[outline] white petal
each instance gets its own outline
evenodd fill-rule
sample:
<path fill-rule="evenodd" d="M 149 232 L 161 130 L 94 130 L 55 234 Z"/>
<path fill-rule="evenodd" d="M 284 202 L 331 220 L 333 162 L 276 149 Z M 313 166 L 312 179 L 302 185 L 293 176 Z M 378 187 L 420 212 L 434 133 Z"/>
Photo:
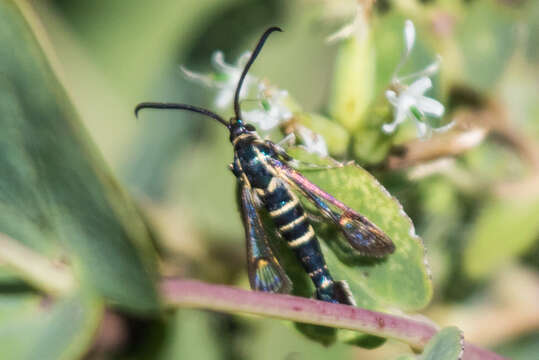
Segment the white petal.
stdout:
<path fill-rule="evenodd" d="M 183 66 L 179 66 L 184 76 L 189 80 L 198 82 L 204 85 L 209 87 L 213 87 L 217 86 L 216 82 L 208 75 L 197 73 L 189 70 Z"/>
<path fill-rule="evenodd" d="M 212 55 L 211 61 L 215 68 L 219 71 L 227 73 L 227 74 L 236 71 L 236 68 L 227 64 L 224 59 L 224 53 L 221 51 L 215 51 Z"/>
<path fill-rule="evenodd" d="M 247 52 L 242 53 L 238 59 L 236 63 L 236 66 L 242 70 L 243 70 L 243 68 L 246 64 L 251 56 L 251 52 L 249 51 L 245 51 Z"/>
<path fill-rule="evenodd" d="M 444 113 L 445 109 L 441 103 L 434 99 L 422 96 L 417 99 L 416 106 L 420 111 L 429 115 L 437 117 L 441 117 Z"/>
<path fill-rule="evenodd" d="M 279 119 L 273 116 L 270 116 L 266 111 L 255 109 L 247 112 L 243 112 L 243 117 L 247 122 L 257 124 L 262 131 L 266 131 L 271 129 L 278 125 Z"/>
<path fill-rule="evenodd" d="M 396 80 L 399 82 L 402 82 L 406 80 L 411 79 L 417 78 L 419 77 L 430 76 L 438 72 L 440 65 L 441 61 L 441 57 L 438 55 L 436 60 L 423 69 L 419 71 L 413 73 L 398 77 Z"/>
<path fill-rule="evenodd" d="M 223 109 L 228 107 L 231 103 L 233 99 L 234 95 L 234 91 L 232 91 L 228 88 L 225 88 L 220 90 L 217 94 L 215 101 L 215 106 L 218 108 Z"/>
<path fill-rule="evenodd" d="M 443 126 L 436 128 L 431 129 L 435 132 L 440 133 L 441 133 L 445 132 L 449 130 L 455 125 L 455 121 L 452 121 L 447 124 Z"/>
<path fill-rule="evenodd" d="M 398 124 L 395 122 L 391 122 L 393 123 L 384 124 L 382 127 L 383 132 L 387 134 L 390 134 L 394 132 Z"/>
<path fill-rule="evenodd" d="M 385 93 L 386 98 L 392 105 L 397 106 L 398 102 L 398 100 L 396 92 L 392 90 L 387 90 Z"/>
<path fill-rule="evenodd" d="M 287 120 L 291 118 L 292 118 L 293 114 L 289 109 L 283 106 L 283 107 L 280 108 L 280 116 L 283 120 Z"/>
<path fill-rule="evenodd" d="M 357 27 L 355 21 L 351 23 L 346 25 L 340 29 L 336 32 L 330 35 L 326 38 L 326 42 L 329 43 L 334 42 L 338 40 L 342 40 L 348 38 L 352 36 L 356 30 Z"/>
<path fill-rule="evenodd" d="M 435 61 L 428 65 L 422 72 L 423 75 L 428 76 L 432 75 L 438 72 L 440 67 L 441 61 L 441 57 L 442 56 L 438 55 Z"/>
<path fill-rule="evenodd" d="M 253 79 L 250 77 L 245 77 L 244 82 L 240 91 L 240 99 L 241 99 L 245 98 L 252 83 Z M 238 83 L 239 79 L 233 82 L 229 82 L 229 85 L 230 91 L 234 93 L 236 89 L 237 81 Z"/>
<path fill-rule="evenodd" d="M 298 125 L 296 128 L 298 135 L 302 141 L 304 146 L 308 152 L 320 155 L 320 156 L 324 157 L 328 156 L 328 152 L 327 147 L 325 140 L 321 135 L 314 132 L 304 126 Z"/>
<path fill-rule="evenodd" d="M 397 124 L 399 124 L 403 122 L 406 118 L 407 117 L 411 107 L 416 105 L 416 98 L 413 97 L 406 94 L 402 94 L 399 98 L 399 101 L 396 107 L 396 112 L 394 117 Z"/>
<path fill-rule="evenodd" d="M 408 57 L 414 45 L 415 41 L 416 34 L 414 25 L 412 21 L 410 20 L 406 20 L 405 23 L 404 31 L 405 49 L 405 57 Z"/>
<path fill-rule="evenodd" d="M 420 121 L 416 121 L 418 136 L 418 137 L 423 138 L 427 133 L 427 124 L 424 124 L 426 123 Z"/>
<path fill-rule="evenodd" d="M 405 91 L 407 93 L 411 96 L 419 96 L 423 95 L 426 91 L 432 87 L 432 82 L 428 77 L 424 76 L 425 77 L 421 77 L 412 83 Z"/>

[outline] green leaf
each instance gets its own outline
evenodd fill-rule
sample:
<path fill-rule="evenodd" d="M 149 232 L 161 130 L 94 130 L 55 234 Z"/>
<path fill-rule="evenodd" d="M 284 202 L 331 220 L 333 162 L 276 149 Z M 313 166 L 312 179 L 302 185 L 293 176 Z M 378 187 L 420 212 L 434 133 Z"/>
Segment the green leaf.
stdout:
<path fill-rule="evenodd" d="M 434 337 L 430 339 L 426 346 L 420 360 L 460 360 L 463 354 L 464 340 L 461 331 L 455 327 L 447 327 L 438 332 Z"/>
<path fill-rule="evenodd" d="M 371 220 L 383 230 L 394 242 L 396 249 L 394 253 L 382 259 L 375 259 L 361 256 L 346 243 L 335 226 L 328 224 L 314 224 L 318 237 L 323 240 L 321 244 L 329 269 L 335 279 L 347 281 L 359 307 L 382 310 L 396 307 L 407 311 L 418 310 L 427 305 L 432 295 L 432 288 L 425 256 L 425 249 L 421 240 L 415 233 L 413 225 L 396 199 L 392 197 L 372 175 L 357 165 L 348 165 L 338 168 L 309 171 L 304 171 L 303 175 L 322 189 Z M 307 158 L 298 150 L 290 150 L 291 155 L 301 160 Z M 308 208 L 312 209 L 311 204 L 305 203 Z"/>
<path fill-rule="evenodd" d="M 355 331 L 344 330 L 340 330 L 338 334 L 339 340 L 347 344 L 356 346 L 361 347 L 367 349 L 373 349 L 381 346 L 386 343 L 387 339 L 382 337 L 377 336 L 368 334 L 359 334 Z"/>
<path fill-rule="evenodd" d="M 28 292 L 23 293 L 9 294 L 0 294 L 0 347 L 2 351 L 2 358 L 9 359 L 37 359 L 44 360 L 69 359 L 80 358 L 86 351 L 91 342 L 99 324 L 103 313 L 103 304 L 96 295 L 86 294 L 75 294 L 53 304 L 42 297 Z"/>
<path fill-rule="evenodd" d="M 26 21 L 12 2 L 2 1 L 0 5 L 0 115 L 0 173 L 0 231 L 50 258 L 70 263 L 103 295 L 113 301 L 134 311 L 155 311 L 159 307 L 155 285 L 155 256 L 146 227 L 135 206 L 119 186 L 88 137 L 63 89 L 54 75 Z"/>
<path fill-rule="evenodd" d="M 464 254 L 464 267 L 469 276 L 473 278 L 482 278 L 497 270 L 512 259 L 521 254 L 535 242 L 539 233 L 539 224 L 536 217 L 539 212 L 539 198 L 535 195 L 525 199 L 512 198 L 508 199 L 499 199 L 492 201 L 483 208 L 476 222 Z"/>
<path fill-rule="evenodd" d="M 269 319 L 259 318 L 255 324 L 250 324 L 250 328 L 255 328 L 250 331 L 248 336 L 242 338 L 242 347 L 246 353 L 245 358 L 249 359 L 266 360 L 279 359 L 298 360 L 303 359 L 316 360 L 339 359 L 356 359 L 354 348 L 341 343 L 337 343 L 331 346 L 319 346 L 303 336 L 296 331 L 288 323 Z"/>
<path fill-rule="evenodd" d="M 330 194 L 366 216 L 390 236 L 396 247 L 396 252 L 383 259 L 374 259 L 361 256 L 347 244 L 333 225 L 313 223 L 330 272 L 336 280 L 343 280 L 347 281 L 359 307 L 375 310 L 386 310 L 390 308 L 398 308 L 408 311 L 420 309 L 427 305 L 432 295 L 432 286 L 425 257 L 425 250 L 421 239 L 415 235 L 413 225 L 396 199 L 390 196 L 374 177 L 356 164 L 331 169 L 311 170 L 302 172 L 308 179 Z M 263 216 L 266 229 L 280 261 L 293 283 L 292 293 L 299 296 L 311 297 L 314 292 L 314 288 L 309 278 L 292 252 L 281 238 L 276 236 L 272 222 L 267 216 Z M 374 347 L 380 345 L 383 340 L 372 341 L 363 334 L 352 336 L 346 332 L 333 335 L 327 328 L 302 325 L 298 328 L 308 337 L 327 345 L 338 339 L 360 346 Z M 334 166 L 335 162 L 330 159 L 321 159 L 298 148 L 291 148 L 287 152 L 296 159 L 323 166 Z M 302 200 L 308 211 L 316 214 L 316 210 L 306 199 Z"/>

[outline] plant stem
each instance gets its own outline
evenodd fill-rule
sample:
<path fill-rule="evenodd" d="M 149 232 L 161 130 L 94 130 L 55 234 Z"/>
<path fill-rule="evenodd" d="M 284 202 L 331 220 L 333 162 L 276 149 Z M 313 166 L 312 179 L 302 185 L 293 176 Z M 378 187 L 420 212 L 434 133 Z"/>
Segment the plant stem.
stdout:
<path fill-rule="evenodd" d="M 230 313 L 245 313 L 331 327 L 349 329 L 384 337 L 388 337 L 402 341 L 419 350 L 423 349 L 427 342 L 438 331 L 435 327 L 427 323 L 406 317 L 388 314 L 340 304 L 334 304 L 316 300 L 293 296 L 250 291 L 219 285 L 213 285 L 191 280 L 175 279 L 167 279 L 162 282 L 161 287 L 163 297 L 168 305 L 178 307 L 185 307 L 205 309 Z M 487 350 L 482 349 L 466 342 L 463 360 L 492 360 L 504 358 Z"/>

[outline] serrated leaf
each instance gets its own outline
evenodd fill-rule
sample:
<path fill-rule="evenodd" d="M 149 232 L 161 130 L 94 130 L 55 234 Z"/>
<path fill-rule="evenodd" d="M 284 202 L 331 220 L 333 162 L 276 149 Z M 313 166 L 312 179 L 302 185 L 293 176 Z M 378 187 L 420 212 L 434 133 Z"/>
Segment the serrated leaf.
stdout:
<path fill-rule="evenodd" d="M 342 167 L 302 172 L 306 177 L 325 191 L 368 218 L 382 229 L 394 242 L 396 249 L 394 253 L 381 259 L 376 259 L 359 256 L 340 236 L 337 229 L 332 225 L 314 223 L 317 235 L 322 240 L 321 245 L 330 271 L 336 280 L 347 280 L 358 306 L 370 309 L 384 309 L 395 307 L 408 311 L 420 309 L 427 305 L 432 295 L 432 288 L 425 256 L 425 249 L 421 240 L 416 234 L 412 223 L 396 199 L 392 197 L 372 175 L 357 165 L 347 165 Z M 303 160 L 302 151 L 293 150 L 289 151 L 293 157 Z"/>
<path fill-rule="evenodd" d="M 303 171 L 303 175 L 323 189 L 373 221 L 392 238 L 396 246 L 396 252 L 383 259 L 375 259 L 358 256 L 356 251 L 337 240 L 340 236 L 335 226 L 313 223 L 323 251 L 329 270 L 335 279 L 347 281 L 357 302 L 357 306 L 370 309 L 385 310 L 389 308 L 400 308 L 404 310 L 415 310 L 424 307 L 429 301 L 432 295 L 432 286 L 429 276 L 422 241 L 415 235 L 411 221 L 404 213 L 401 206 L 368 172 L 356 165 L 349 165 L 338 168 Z M 292 294 L 311 298 L 314 292 L 314 288 L 309 278 L 292 252 L 283 240 L 275 234 L 275 228 L 270 218 L 262 213 L 267 234 L 271 237 L 271 244 L 275 248 L 279 261 L 286 271 L 293 283 Z M 361 346 L 368 335 L 341 331 L 336 336 L 326 328 L 309 325 L 302 325 L 297 328 L 308 337 L 324 344 L 331 343 L 338 339 Z M 295 158 L 305 162 L 323 166 L 335 166 L 335 161 L 328 158 L 321 159 L 298 148 L 291 148 L 287 152 Z M 382 344 L 383 338 L 377 338 L 378 342 L 367 342 L 368 347 Z M 308 210 L 315 210 L 305 199 L 304 204 Z"/>
<path fill-rule="evenodd" d="M 17 7 L 12 2 L 2 1 L 0 5 L 0 156 L 0 232 L 4 233 L 48 257 L 69 262 L 102 294 L 114 302 L 136 311 L 155 310 L 159 307 L 154 283 L 155 265 L 154 254 L 146 227 L 135 206 L 119 186 L 89 139 L 66 95 L 44 57 L 30 28 Z"/>
<path fill-rule="evenodd" d="M 464 343 L 463 337 L 461 331 L 455 327 L 447 327 L 438 332 L 434 337 L 430 339 L 425 348 L 421 357 L 421 360 L 459 360 L 462 358 Z"/>
<path fill-rule="evenodd" d="M 53 304 L 49 303 L 40 296 L 30 292 L 25 293 L 5 294 L 0 295 L 0 339 L 1 357 L 7 359 L 19 359 L 23 360 L 38 359 L 43 360 L 72 359 L 79 358 L 86 352 L 89 345 L 99 324 L 103 311 L 103 304 L 95 295 L 87 294 L 75 294 Z"/>
<path fill-rule="evenodd" d="M 539 233 L 539 224 L 536 219 L 539 212 L 539 198 L 533 196 L 526 199 L 498 199 L 487 204 L 480 214 L 477 220 L 464 253 L 464 267 L 468 275 L 473 278 L 482 278 L 497 270 L 512 259 L 521 254 L 535 242 Z"/>

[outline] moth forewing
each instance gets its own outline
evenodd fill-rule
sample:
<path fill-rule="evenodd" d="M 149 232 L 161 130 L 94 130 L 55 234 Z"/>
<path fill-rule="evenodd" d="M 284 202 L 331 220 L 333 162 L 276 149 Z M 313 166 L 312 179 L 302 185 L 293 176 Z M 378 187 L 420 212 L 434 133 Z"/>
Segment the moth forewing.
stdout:
<path fill-rule="evenodd" d="M 343 234 L 351 246 L 357 250 L 362 254 L 375 257 L 381 257 L 393 253 L 395 249 L 395 247 L 391 239 L 380 229 L 373 223 L 365 217 L 355 212 L 344 212 L 340 217 L 338 223 Z"/>
<path fill-rule="evenodd" d="M 350 245 L 364 255 L 376 257 L 381 257 L 393 253 L 395 249 L 393 242 L 382 230 L 367 218 L 344 204 L 311 182 L 301 174 L 284 163 L 278 160 L 272 159 L 271 163 L 282 178 L 299 191 L 311 202 L 318 208 L 323 215 L 337 225 Z M 338 210 L 333 210 L 330 206 L 331 205 Z"/>

